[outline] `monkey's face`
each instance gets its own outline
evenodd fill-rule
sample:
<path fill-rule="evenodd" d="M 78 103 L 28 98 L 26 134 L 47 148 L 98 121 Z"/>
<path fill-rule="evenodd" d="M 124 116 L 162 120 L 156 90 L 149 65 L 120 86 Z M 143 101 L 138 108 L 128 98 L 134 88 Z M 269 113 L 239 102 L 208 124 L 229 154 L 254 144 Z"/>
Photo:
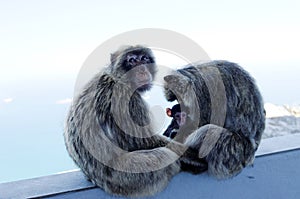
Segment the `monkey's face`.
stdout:
<path fill-rule="evenodd" d="M 187 114 L 184 112 L 177 112 L 176 114 L 175 112 L 174 118 L 176 121 L 179 127 L 183 126 L 186 122 L 186 118 Z"/>
<path fill-rule="evenodd" d="M 176 129 L 178 129 L 186 123 L 187 116 L 187 112 L 186 112 L 182 110 L 181 109 L 179 104 L 177 104 L 173 106 L 171 110 L 171 108 L 166 108 L 166 112 L 167 116 L 171 117 L 172 118 L 176 121 L 176 123 L 174 127 Z"/>
<path fill-rule="evenodd" d="M 126 54 L 124 61 L 122 65 L 125 74 L 124 78 L 126 79 L 125 81 L 129 83 L 132 89 L 142 92 L 150 89 L 152 85 L 152 81 L 153 81 L 156 70 L 154 60 L 148 52 L 138 50 L 136 51 L 130 52 Z"/>
<path fill-rule="evenodd" d="M 111 67 L 112 73 L 115 77 L 120 79 L 124 83 L 131 87 L 131 89 L 141 92 L 145 91 L 150 89 L 152 85 L 152 82 L 156 73 L 156 66 L 154 57 L 152 53 L 151 49 L 138 45 L 136 46 L 124 46 L 117 51 L 111 55 Z"/>

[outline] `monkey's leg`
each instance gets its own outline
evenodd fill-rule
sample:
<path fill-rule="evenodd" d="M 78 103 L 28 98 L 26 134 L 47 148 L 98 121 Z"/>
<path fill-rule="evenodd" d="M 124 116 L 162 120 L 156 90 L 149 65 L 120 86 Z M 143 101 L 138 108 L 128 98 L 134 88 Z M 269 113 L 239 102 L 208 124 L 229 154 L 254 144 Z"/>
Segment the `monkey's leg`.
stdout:
<path fill-rule="evenodd" d="M 253 161 L 255 151 L 252 146 L 251 142 L 247 138 L 242 135 L 235 133 L 233 133 L 221 127 L 209 124 L 201 127 L 189 136 L 186 141 L 185 144 L 190 147 L 198 150 L 199 158 L 205 158 L 208 164 L 208 172 L 212 175 L 218 178 L 226 178 L 234 176 L 241 172 L 242 169 Z"/>
<path fill-rule="evenodd" d="M 107 169 L 108 173 L 107 180 L 104 186 L 107 191 L 118 195 L 133 196 L 139 196 L 137 197 L 153 195 L 158 192 L 163 190 L 167 185 L 171 178 L 180 171 L 180 165 L 178 161 L 178 155 L 169 149 L 165 147 L 161 147 L 150 150 L 143 150 L 125 153 L 111 160 L 110 165 Z"/>
<path fill-rule="evenodd" d="M 199 158 L 198 154 L 198 150 L 192 148 L 188 148 L 181 157 L 180 159 L 181 169 L 183 171 L 189 172 L 194 174 L 198 174 L 203 172 L 207 170 L 208 169 L 208 165 L 205 159 L 206 158 Z"/>
<path fill-rule="evenodd" d="M 207 170 L 207 163 L 205 159 L 203 158 L 199 158 L 198 151 L 198 150 L 191 147 L 189 147 L 181 143 L 171 140 L 166 147 L 170 149 L 177 154 L 177 155 L 181 157 L 179 159 L 182 172 L 183 171 L 189 172 L 194 174 L 198 174 L 203 172 Z"/>

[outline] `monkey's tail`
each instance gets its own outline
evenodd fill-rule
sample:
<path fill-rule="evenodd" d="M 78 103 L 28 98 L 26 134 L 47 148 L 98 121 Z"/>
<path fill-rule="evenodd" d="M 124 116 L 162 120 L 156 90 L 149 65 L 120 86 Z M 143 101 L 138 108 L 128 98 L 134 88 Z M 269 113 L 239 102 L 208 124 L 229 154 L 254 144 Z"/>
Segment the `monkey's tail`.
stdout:
<path fill-rule="evenodd" d="M 186 145 L 194 149 L 199 150 L 199 158 L 203 158 L 207 161 L 209 174 L 221 179 L 233 177 L 241 172 L 243 168 L 252 163 L 254 159 L 255 150 L 249 139 L 242 135 L 228 131 L 228 130 L 218 126 L 211 124 L 207 124 L 209 125 L 202 126 L 188 137 L 185 142 Z"/>

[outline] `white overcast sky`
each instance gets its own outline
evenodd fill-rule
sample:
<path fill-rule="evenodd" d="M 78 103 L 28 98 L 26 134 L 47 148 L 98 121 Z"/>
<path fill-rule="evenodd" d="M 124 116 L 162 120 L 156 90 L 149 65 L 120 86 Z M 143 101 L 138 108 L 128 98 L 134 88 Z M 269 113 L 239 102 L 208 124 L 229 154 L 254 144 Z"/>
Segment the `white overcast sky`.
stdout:
<path fill-rule="evenodd" d="M 74 1 L 54 0 L 50 1 L 30 0 L 14 0 L 8 1 L 0 0 L 0 77 L 3 81 L 7 79 L 15 79 L 30 78 L 35 76 L 54 75 L 76 75 L 84 61 L 91 52 L 104 41 L 123 32 L 141 28 L 160 28 L 172 30 L 185 35 L 197 42 L 208 54 L 211 59 L 224 59 L 237 62 L 249 71 L 257 80 L 266 101 L 274 103 L 300 103 L 300 0 L 253 0 L 249 1 L 233 0 L 220 1 L 212 0 L 201 0 L 181 1 L 177 0 L 125 1 L 120 0 L 110 1 Z"/>

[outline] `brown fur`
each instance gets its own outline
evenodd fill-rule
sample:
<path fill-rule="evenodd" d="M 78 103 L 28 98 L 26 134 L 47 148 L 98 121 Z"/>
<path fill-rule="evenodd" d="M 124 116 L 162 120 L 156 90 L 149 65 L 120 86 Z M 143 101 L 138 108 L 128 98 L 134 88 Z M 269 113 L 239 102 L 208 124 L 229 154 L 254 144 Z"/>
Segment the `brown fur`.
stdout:
<path fill-rule="evenodd" d="M 111 65 L 105 70 L 96 75 L 86 86 L 79 96 L 74 101 L 68 114 L 64 136 L 67 150 L 71 157 L 86 176 L 95 184 L 109 193 L 125 196 L 136 197 L 152 195 L 162 190 L 168 183 L 173 176 L 178 173 L 181 169 L 193 172 L 199 172 L 207 169 L 206 163 L 197 157 L 198 150 L 188 149 L 182 144 L 175 142 L 170 142 L 162 136 L 154 134 L 150 122 L 149 111 L 147 105 L 141 97 L 140 93 L 149 89 L 151 85 L 146 85 L 141 89 L 132 85 L 136 82 L 129 80 L 126 73 L 129 71 L 124 63 L 127 54 L 134 52 L 148 54 L 151 58 L 151 63 L 147 63 L 147 66 L 141 65 L 137 66 L 137 71 L 130 75 L 131 77 L 141 71 L 145 72 L 145 76 L 151 74 L 153 77 L 147 79 L 153 79 L 156 71 L 156 67 L 153 56 L 150 49 L 140 46 L 130 46 L 123 49 L 111 55 Z M 142 68 L 140 71 L 138 67 Z"/>
<path fill-rule="evenodd" d="M 177 70 L 174 74 L 165 77 L 165 93 L 167 100 L 171 101 L 178 100 L 181 106 L 188 107 L 189 115 L 197 127 L 180 129 L 178 135 L 175 139 L 184 142 L 188 146 L 198 151 L 199 158 L 203 158 L 207 161 L 209 173 L 219 178 L 224 178 L 231 177 L 239 173 L 247 165 L 252 164 L 256 150 L 260 142 L 265 126 L 265 114 L 262 97 L 256 85 L 254 80 L 246 71 L 236 64 L 228 61 L 214 61 L 203 64 L 197 64 L 188 66 L 185 68 Z M 195 131 L 193 130 L 200 127 Z"/>

